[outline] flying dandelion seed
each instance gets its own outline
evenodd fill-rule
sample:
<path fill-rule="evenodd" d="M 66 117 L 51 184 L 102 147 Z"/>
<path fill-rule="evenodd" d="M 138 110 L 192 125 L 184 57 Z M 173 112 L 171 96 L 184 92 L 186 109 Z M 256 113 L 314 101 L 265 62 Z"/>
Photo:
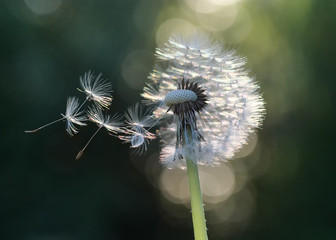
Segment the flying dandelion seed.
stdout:
<path fill-rule="evenodd" d="M 69 135 L 72 136 L 77 133 L 78 133 L 78 129 L 75 125 L 84 126 L 87 124 L 83 123 L 87 120 L 86 116 L 84 116 L 82 111 L 78 111 L 80 110 L 79 101 L 76 97 L 69 97 L 67 101 L 66 107 L 66 111 L 65 115 L 61 114 L 62 116 L 63 117 L 54 121 L 44 125 L 36 129 L 32 130 L 26 130 L 25 133 L 33 133 L 38 131 L 48 126 L 63 120 L 66 120 L 66 130 Z"/>
<path fill-rule="evenodd" d="M 141 155 L 147 151 L 147 146 L 150 140 L 156 139 L 156 135 L 150 132 L 145 128 L 149 128 L 154 125 L 157 121 L 153 116 L 149 115 L 149 112 L 144 112 L 142 106 L 138 103 L 133 106 L 128 108 L 127 113 L 126 111 L 125 117 L 127 125 L 127 130 L 123 136 L 120 136 L 120 139 L 126 142 L 131 144 L 131 148 L 135 150 L 133 152 Z"/>
<path fill-rule="evenodd" d="M 87 96 L 86 100 L 82 104 L 83 106 L 86 101 L 90 100 L 94 101 L 97 107 L 101 108 L 105 108 L 108 109 L 112 102 L 112 84 L 109 82 L 107 82 L 101 78 L 102 74 L 98 74 L 96 77 L 91 71 L 87 71 L 84 75 L 80 77 L 80 84 L 82 88 L 83 89 L 78 89 L 79 91 L 84 92 Z"/>
<path fill-rule="evenodd" d="M 91 137 L 83 148 L 83 149 L 79 151 L 75 159 L 79 159 L 82 155 L 89 144 L 99 131 L 102 128 L 106 128 L 110 135 L 117 137 L 119 137 L 119 134 L 125 132 L 124 128 L 121 126 L 123 126 L 123 122 L 121 120 L 121 116 L 120 116 L 116 114 L 112 116 L 110 115 L 104 114 L 100 108 L 96 107 L 91 107 L 88 112 L 88 116 L 89 120 L 97 124 L 98 125 L 98 129 L 96 131 Z"/>
<path fill-rule="evenodd" d="M 246 59 L 237 55 L 234 51 L 224 51 L 219 43 L 214 43 L 207 36 L 201 35 L 185 37 L 172 36 L 162 49 L 158 48 L 155 53 L 159 61 L 149 77 L 150 81 L 144 89 L 143 96 L 148 104 L 154 104 L 154 114 L 164 125 L 158 130 L 158 134 L 161 138 L 162 146 L 160 157 L 161 162 L 170 168 L 177 167 L 185 167 L 185 154 L 189 154 L 200 165 L 214 165 L 232 158 L 237 151 L 246 143 L 250 134 L 261 125 L 264 114 L 264 103 L 254 78 L 249 76 L 248 72 L 244 67 Z M 185 131 L 190 130 L 191 138 L 184 142 Z"/>

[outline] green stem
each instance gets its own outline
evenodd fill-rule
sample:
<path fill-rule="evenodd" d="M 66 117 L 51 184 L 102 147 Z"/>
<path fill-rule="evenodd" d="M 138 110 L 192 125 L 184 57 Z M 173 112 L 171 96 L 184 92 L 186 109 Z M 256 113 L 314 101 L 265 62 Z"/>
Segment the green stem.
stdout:
<path fill-rule="evenodd" d="M 185 153 L 189 183 L 190 194 L 191 204 L 192 216 L 194 231 L 195 240 L 208 240 L 207 233 L 206 223 L 203 205 L 202 195 L 200 185 L 197 163 L 186 154 Z M 190 127 L 187 127 L 185 133 L 184 139 L 184 143 L 188 143 L 191 138 L 191 132 Z"/>

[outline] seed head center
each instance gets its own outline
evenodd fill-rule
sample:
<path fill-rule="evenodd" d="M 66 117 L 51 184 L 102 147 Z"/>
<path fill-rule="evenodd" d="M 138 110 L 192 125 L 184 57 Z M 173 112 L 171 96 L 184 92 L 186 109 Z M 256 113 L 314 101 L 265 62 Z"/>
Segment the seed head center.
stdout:
<path fill-rule="evenodd" d="M 164 101 L 167 106 L 169 107 L 176 104 L 180 104 L 188 102 L 193 102 L 197 101 L 197 95 L 194 91 L 190 90 L 182 89 L 178 89 L 176 90 L 170 91 L 166 96 Z"/>

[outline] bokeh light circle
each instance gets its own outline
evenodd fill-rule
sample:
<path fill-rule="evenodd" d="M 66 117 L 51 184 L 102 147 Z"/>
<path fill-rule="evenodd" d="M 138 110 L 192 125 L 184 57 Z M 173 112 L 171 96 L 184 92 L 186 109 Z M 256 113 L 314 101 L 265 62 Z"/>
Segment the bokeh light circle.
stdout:
<path fill-rule="evenodd" d="M 24 1 L 29 9 L 33 12 L 38 15 L 44 15 L 49 14 L 56 11 L 62 4 L 63 1 L 61 0 L 24 0 Z"/>
<path fill-rule="evenodd" d="M 159 27 L 156 33 L 156 42 L 157 46 L 161 46 L 165 43 L 166 43 L 169 37 L 172 33 L 176 34 L 181 33 L 195 32 L 196 30 L 195 26 L 189 22 L 183 19 L 179 18 L 172 18 L 162 23 Z"/>

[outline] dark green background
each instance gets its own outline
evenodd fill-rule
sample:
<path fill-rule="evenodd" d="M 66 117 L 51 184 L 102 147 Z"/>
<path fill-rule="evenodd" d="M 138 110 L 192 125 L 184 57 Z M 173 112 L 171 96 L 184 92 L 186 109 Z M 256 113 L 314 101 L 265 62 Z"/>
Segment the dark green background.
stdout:
<path fill-rule="evenodd" d="M 63 124 L 57 124 L 35 134 L 24 134 L 25 129 L 33 128 L 58 118 L 64 110 L 67 96 L 75 95 L 84 98 L 76 89 L 79 85 L 79 76 L 89 69 L 100 72 L 114 84 L 114 99 L 111 111 L 122 113 L 127 107 L 140 99 L 139 94 L 154 63 L 155 33 L 162 22 L 170 18 L 179 17 L 193 22 L 193 17 L 185 12 L 173 10 L 182 4 L 178 1 L 133 0 L 121 1 L 65 1 L 56 12 L 46 15 L 37 15 L 28 9 L 24 1 L 0 1 L 0 85 L 1 123 L 0 210 L 0 239 L 193 239 L 191 217 L 188 209 L 178 205 L 171 205 L 172 211 L 182 211 L 182 219 L 169 218 L 162 206 L 160 191 L 152 186 L 141 169 L 141 165 L 153 164 L 159 173 L 162 169 L 156 159 L 141 157 L 134 162 L 127 145 L 123 144 L 103 131 L 94 140 L 85 153 L 81 161 L 73 160 L 77 152 L 96 129 L 93 123 L 71 139 L 66 135 Z M 249 13 L 251 28 L 248 36 L 242 41 L 229 44 L 249 59 L 248 66 L 259 82 L 266 102 L 267 113 L 263 128 L 258 131 L 261 164 L 268 167 L 263 173 L 249 180 L 255 192 L 255 207 L 249 223 L 243 227 L 233 227 L 229 234 L 224 237 L 215 233 L 214 229 L 227 229 L 230 224 L 212 225 L 209 218 L 209 239 L 336 239 L 335 174 L 335 113 L 336 1 L 330 0 L 281 0 L 251 0 L 240 3 Z M 122 72 L 124 58 L 130 53 L 140 49 L 145 53 L 144 63 L 138 73 L 139 88 L 129 88 L 123 80 Z M 233 28 L 214 34 L 217 39 L 230 39 L 230 32 Z M 157 154 L 159 144 L 155 141 L 150 147 L 149 153 Z"/>

